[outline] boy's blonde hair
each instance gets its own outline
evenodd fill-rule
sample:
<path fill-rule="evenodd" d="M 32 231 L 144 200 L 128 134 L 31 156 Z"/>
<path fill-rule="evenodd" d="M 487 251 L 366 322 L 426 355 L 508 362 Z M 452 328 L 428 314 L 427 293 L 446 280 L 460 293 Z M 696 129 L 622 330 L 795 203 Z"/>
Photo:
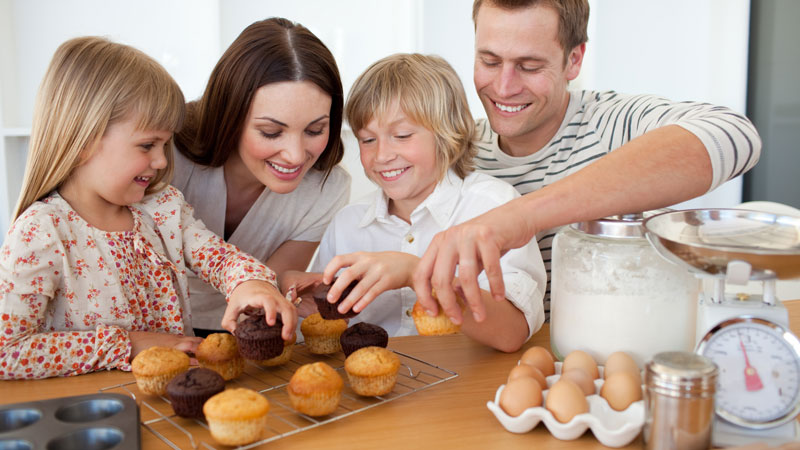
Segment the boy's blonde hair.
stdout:
<path fill-rule="evenodd" d="M 80 37 L 65 42 L 56 51 L 37 93 L 27 163 L 21 191 L 14 214 L 14 220 L 29 206 L 59 187 L 71 174 L 75 168 L 87 160 L 96 143 L 100 140 L 109 126 L 119 121 L 131 118 L 138 119 L 137 128 L 144 130 L 178 130 L 182 124 L 185 110 L 185 100 L 178 85 L 160 64 L 139 50 L 98 37 Z M 170 145 L 165 150 L 167 167 L 159 171 L 145 193 L 156 192 L 166 187 L 172 177 L 173 159 Z"/>
<path fill-rule="evenodd" d="M 473 159 L 477 152 L 473 139 L 475 126 L 461 81 L 451 66 L 442 57 L 420 54 L 394 54 L 376 62 L 357 78 L 350 91 L 345 109 L 345 115 L 354 133 L 364 128 L 373 118 L 385 115 L 396 100 L 404 113 L 413 121 L 429 130 L 435 135 L 436 147 L 436 160 L 439 171 L 439 182 L 444 178 L 447 168 L 452 168 L 459 177 L 463 178 L 473 170 Z"/>

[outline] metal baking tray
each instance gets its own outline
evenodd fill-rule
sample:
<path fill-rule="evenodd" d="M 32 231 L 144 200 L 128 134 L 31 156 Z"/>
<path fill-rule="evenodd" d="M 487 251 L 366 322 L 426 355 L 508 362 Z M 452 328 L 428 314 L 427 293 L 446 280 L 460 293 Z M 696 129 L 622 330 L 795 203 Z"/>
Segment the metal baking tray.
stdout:
<path fill-rule="evenodd" d="M 69 450 L 140 449 L 139 409 L 135 401 L 129 396 L 112 393 L 99 393 L 4 405 L 0 406 L 0 449 L 27 450 L 31 449 Z"/>

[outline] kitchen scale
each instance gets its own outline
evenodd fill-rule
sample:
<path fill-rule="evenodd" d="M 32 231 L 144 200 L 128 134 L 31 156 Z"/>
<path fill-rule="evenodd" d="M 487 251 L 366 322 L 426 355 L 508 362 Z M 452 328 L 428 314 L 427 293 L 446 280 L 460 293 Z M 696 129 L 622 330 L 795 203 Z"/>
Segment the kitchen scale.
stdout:
<path fill-rule="evenodd" d="M 789 330 L 788 312 L 775 295 L 776 280 L 800 278 L 800 218 L 738 209 L 701 209 L 667 212 L 646 219 L 643 224 L 649 241 L 663 257 L 686 268 L 700 277 L 713 279 L 712 293 L 699 293 L 697 314 L 696 352 L 713 360 L 719 368 L 713 441 L 716 446 L 741 445 L 753 442 L 767 442 L 774 445 L 800 439 L 800 426 L 796 419 L 800 411 L 800 342 Z M 744 285 L 750 281 L 760 281 L 763 285 L 762 294 L 726 294 L 726 285 Z"/>

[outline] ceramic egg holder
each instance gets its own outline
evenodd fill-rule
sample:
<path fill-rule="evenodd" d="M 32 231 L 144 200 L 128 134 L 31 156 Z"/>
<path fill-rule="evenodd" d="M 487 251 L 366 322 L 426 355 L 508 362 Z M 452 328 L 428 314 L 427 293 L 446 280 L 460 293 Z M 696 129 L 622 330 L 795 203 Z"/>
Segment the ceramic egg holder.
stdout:
<path fill-rule="evenodd" d="M 603 383 L 603 367 L 599 366 L 600 379 L 594 380 L 595 393 L 586 397 L 590 412 L 576 415 L 568 423 L 561 423 L 543 406 L 529 408 L 517 417 L 508 415 L 500 406 L 500 397 L 505 385 L 501 385 L 497 390 L 494 400 L 487 402 L 487 406 L 506 430 L 515 433 L 526 433 L 533 430 L 541 421 L 553 436 L 562 440 L 574 440 L 590 429 L 601 444 L 610 447 L 621 447 L 630 443 L 640 432 L 644 424 L 645 408 L 643 400 L 636 401 L 623 411 L 617 411 L 611 408 L 606 400 L 599 395 Z M 545 404 L 549 388 L 560 379 L 562 362 L 555 362 L 555 375 L 546 377 L 548 389 L 543 391 L 543 405 Z"/>

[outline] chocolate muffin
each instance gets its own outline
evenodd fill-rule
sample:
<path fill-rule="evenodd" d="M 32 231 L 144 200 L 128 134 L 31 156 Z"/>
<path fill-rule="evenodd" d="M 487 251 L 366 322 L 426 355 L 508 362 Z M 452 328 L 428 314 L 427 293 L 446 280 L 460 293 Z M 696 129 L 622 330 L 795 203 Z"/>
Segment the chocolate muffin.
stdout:
<path fill-rule="evenodd" d="M 323 319 L 330 320 L 351 318 L 359 314 L 351 309 L 347 313 L 343 314 L 339 313 L 337 309 L 340 302 L 348 296 L 359 280 L 355 280 L 346 287 L 335 303 L 331 303 L 327 301 L 327 295 L 332 284 L 336 282 L 336 277 L 330 285 L 322 284 L 315 288 L 313 295 L 318 310 Z"/>
<path fill-rule="evenodd" d="M 266 360 L 278 356 L 283 352 L 284 344 L 281 334 L 283 324 L 279 314 L 276 318 L 276 322 L 273 326 L 268 325 L 263 314 L 257 314 L 249 316 L 237 325 L 234 334 L 236 336 L 240 355 L 246 359 L 255 360 Z"/>
<path fill-rule="evenodd" d="M 216 394 L 223 391 L 225 387 L 225 381 L 219 373 L 210 369 L 202 368 L 195 368 L 177 375 L 167 384 L 166 393 L 176 414 L 182 417 L 203 419 L 203 406 L 206 401 Z"/>
<path fill-rule="evenodd" d="M 364 322 L 359 322 L 347 328 L 340 337 L 340 342 L 342 349 L 346 356 L 363 347 L 372 346 L 381 347 L 385 348 L 388 343 L 388 333 L 380 326 Z"/>

